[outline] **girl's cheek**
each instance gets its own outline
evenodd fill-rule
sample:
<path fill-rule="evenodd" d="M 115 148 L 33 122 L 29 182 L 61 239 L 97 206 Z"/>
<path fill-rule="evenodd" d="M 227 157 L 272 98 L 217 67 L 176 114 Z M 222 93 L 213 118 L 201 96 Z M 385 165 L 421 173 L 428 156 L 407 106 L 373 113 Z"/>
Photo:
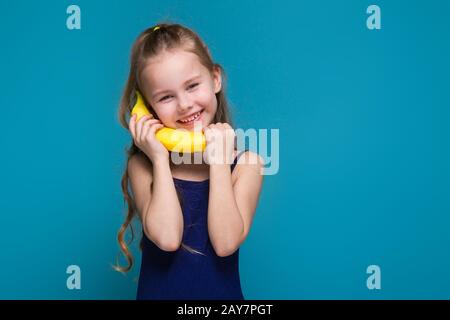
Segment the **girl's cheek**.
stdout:
<path fill-rule="evenodd" d="M 210 109 L 215 106 L 213 104 L 216 100 L 216 98 L 214 94 L 211 95 L 211 92 L 202 92 L 197 95 L 197 100 L 199 103 L 201 105 L 205 107 L 210 110 Z"/>
<path fill-rule="evenodd" d="M 169 124 L 175 116 L 173 112 L 171 112 L 169 106 L 166 107 L 168 108 L 159 108 L 157 112 L 159 118 L 163 124 Z"/>

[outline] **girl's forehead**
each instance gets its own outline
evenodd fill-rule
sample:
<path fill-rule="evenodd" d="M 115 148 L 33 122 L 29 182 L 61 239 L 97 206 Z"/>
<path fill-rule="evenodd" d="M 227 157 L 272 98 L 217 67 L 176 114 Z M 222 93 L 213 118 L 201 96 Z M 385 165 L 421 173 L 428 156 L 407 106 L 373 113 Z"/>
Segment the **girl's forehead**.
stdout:
<path fill-rule="evenodd" d="M 178 50 L 174 51 L 165 51 L 157 56 L 149 59 L 141 73 L 142 80 L 154 89 L 161 86 L 166 87 L 181 84 L 188 79 L 194 76 L 207 74 L 208 70 L 201 64 L 197 55 L 191 52 L 183 50 Z"/>
<path fill-rule="evenodd" d="M 186 51 L 182 50 L 177 50 L 175 51 L 165 51 L 157 56 L 148 59 L 142 73 L 152 78 L 159 77 L 164 74 L 168 74 L 174 73 L 178 74 L 187 73 L 194 71 L 205 71 L 202 69 L 207 69 L 201 64 L 197 55 L 191 52 Z"/>

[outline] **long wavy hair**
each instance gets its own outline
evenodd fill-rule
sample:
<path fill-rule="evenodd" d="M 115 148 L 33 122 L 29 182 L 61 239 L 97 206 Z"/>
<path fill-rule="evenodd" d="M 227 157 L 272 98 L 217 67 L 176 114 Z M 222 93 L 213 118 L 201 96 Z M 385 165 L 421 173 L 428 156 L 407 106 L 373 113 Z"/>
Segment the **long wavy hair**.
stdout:
<path fill-rule="evenodd" d="M 216 94 L 217 102 L 217 110 L 213 120 L 213 124 L 219 122 L 232 124 L 229 108 L 225 93 L 225 74 L 223 68 L 218 64 L 213 62 L 210 52 L 205 44 L 195 32 L 183 26 L 176 24 L 162 23 L 151 27 L 145 30 L 140 34 L 132 45 L 129 75 L 124 88 L 120 101 L 118 113 L 118 117 L 122 127 L 129 131 L 128 125 L 130 114 L 136 98 L 135 94 L 136 90 L 143 92 L 140 81 L 140 75 L 148 60 L 157 56 L 167 50 L 182 49 L 197 55 L 201 64 L 205 67 L 212 73 L 215 68 L 220 69 L 222 77 L 222 89 Z M 124 198 L 127 204 L 127 210 L 125 219 L 118 232 L 117 239 L 121 250 L 127 261 L 127 266 L 121 266 L 118 261 L 114 267 L 114 269 L 120 272 L 127 272 L 131 270 L 134 259 L 129 247 L 135 237 L 132 223 L 133 219 L 136 215 L 137 210 L 134 198 L 129 189 L 128 163 L 132 156 L 142 152 L 134 143 L 132 138 L 130 147 L 126 149 L 126 158 L 125 169 L 121 181 L 121 187 Z M 151 105 L 145 101 L 147 107 L 154 117 L 158 118 Z M 128 242 L 124 241 L 126 232 L 129 227 L 131 234 L 131 238 Z M 183 244 L 182 247 L 192 252 L 198 252 Z M 141 237 L 140 248 L 142 250 L 142 239 Z M 180 195 L 177 189 L 178 198 L 180 199 Z"/>

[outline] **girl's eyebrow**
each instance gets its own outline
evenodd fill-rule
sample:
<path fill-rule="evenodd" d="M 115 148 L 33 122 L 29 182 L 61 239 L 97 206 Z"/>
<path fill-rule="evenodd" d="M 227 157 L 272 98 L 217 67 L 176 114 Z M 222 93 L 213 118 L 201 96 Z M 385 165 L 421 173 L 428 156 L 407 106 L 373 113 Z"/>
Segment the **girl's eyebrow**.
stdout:
<path fill-rule="evenodd" d="M 185 85 L 188 83 L 201 77 L 201 74 L 198 74 L 194 76 L 184 82 L 184 86 Z M 172 91 L 170 90 L 162 90 L 158 91 L 154 93 L 153 92 L 153 97 L 155 97 L 161 94 L 166 93 Z"/>

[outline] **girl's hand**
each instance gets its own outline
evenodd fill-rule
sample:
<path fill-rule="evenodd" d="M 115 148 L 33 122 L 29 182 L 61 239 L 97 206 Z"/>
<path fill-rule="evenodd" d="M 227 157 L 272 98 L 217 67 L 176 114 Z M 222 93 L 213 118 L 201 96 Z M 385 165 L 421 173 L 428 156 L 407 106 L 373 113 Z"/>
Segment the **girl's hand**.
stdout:
<path fill-rule="evenodd" d="M 206 140 L 205 159 L 206 163 L 211 164 L 233 164 L 233 156 L 235 141 L 235 133 L 232 127 L 227 123 L 217 123 L 215 124 L 211 124 L 204 129 L 205 136 Z"/>
<path fill-rule="evenodd" d="M 163 125 L 160 120 L 154 119 L 149 115 L 143 116 L 136 124 L 136 115 L 133 115 L 129 122 L 129 129 L 133 138 L 135 145 L 139 147 L 150 159 L 153 162 L 160 159 L 164 159 L 168 160 L 169 156 L 168 150 L 156 139 L 155 134 L 157 130 L 163 127 Z"/>

